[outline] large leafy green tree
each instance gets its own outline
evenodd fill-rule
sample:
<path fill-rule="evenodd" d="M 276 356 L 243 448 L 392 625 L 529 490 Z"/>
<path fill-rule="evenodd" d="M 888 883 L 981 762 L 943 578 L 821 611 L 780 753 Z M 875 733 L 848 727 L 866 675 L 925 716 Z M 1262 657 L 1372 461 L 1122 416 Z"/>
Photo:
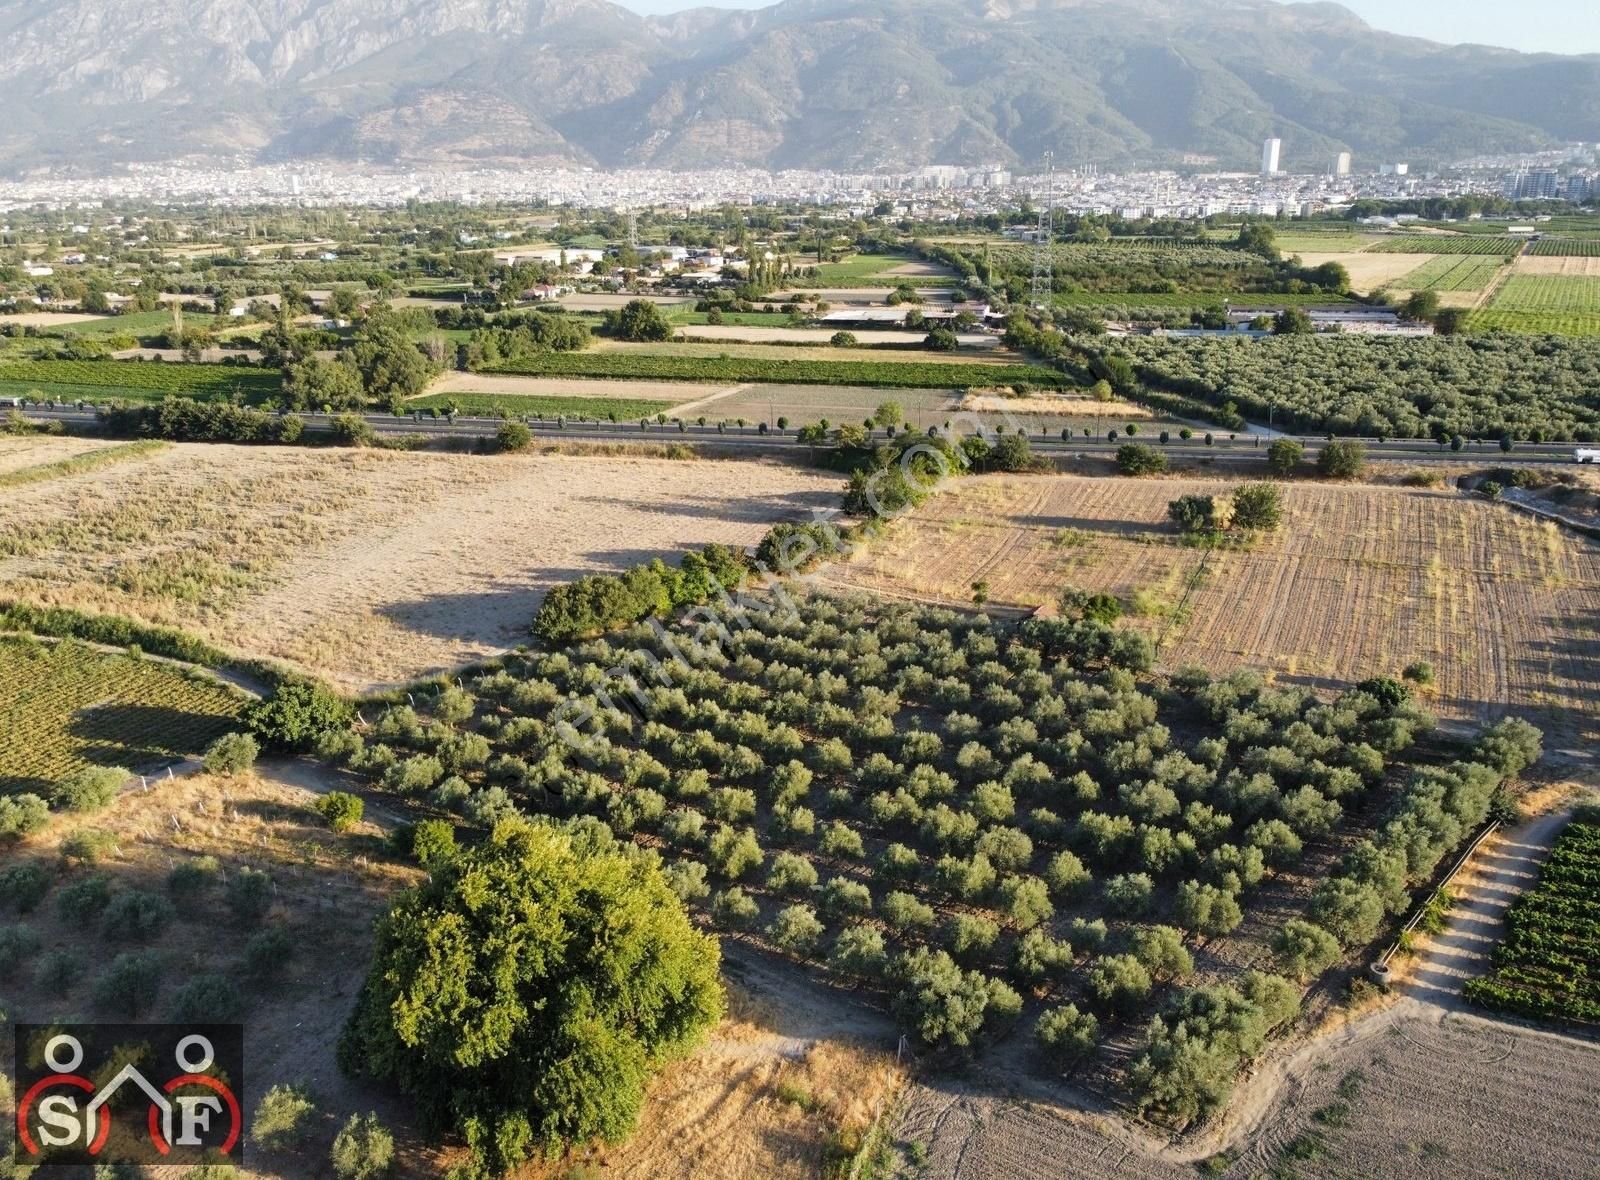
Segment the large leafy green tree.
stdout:
<path fill-rule="evenodd" d="M 693 929 L 653 855 L 517 818 L 498 824 L 487 842 L 436 867 L 429 882 L 403 895 L 378 923 L 375 962 L 338 1048 L 343 1069 L 395 1084 L 416 1102 L 426 1124 L 459 1133 L 472 1149 L 479 1173 L 500 1174 L 535 1154 L 553 1154 L 569 1143 L 621 1139 L 633 1129 L 650 1077 L 661 1063 L 692 1048 L 723 1012 L 717 943 Z"/>

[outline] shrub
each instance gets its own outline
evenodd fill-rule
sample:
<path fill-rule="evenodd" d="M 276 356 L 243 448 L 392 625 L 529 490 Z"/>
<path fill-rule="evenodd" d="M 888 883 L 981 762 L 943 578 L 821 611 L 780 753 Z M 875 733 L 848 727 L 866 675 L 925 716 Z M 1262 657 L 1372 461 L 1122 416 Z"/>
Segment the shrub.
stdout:
<path fill-rule="evenodd" d="M 455 827 L 445 819 L 431 819 L 418 822 L 410 833 L 410 855 L 424 868 L 430 869 L 447 861 L 457 853 Z"/>
<path fill-rule="evenodd" d="M 43 799 L 33 793 L 22 793 L 16 795 L 0 796 L 0 844 L 16 843 L 37 831 L 49 821 L 49 807 Z"/>
<path fill-rule="evenodd" d="M 739 879 L 760 866 L 765 858 L 753 831 L 722 826 L 714 833 L 708 844 L 708 855 L 712 868 L 723 878 L 730 881 Z"/>
<path fill-rule="evenodd" d="M 999 907 L 1013 926 L 1020 930 L 1029 930 L 1053 917 L 1054 911 L 1045 882 L 1038 877 L 1028 876 L 1012 876 L 1002 880 L 998 893 Z"/>
<path fill-rule="evenodd" d="M 300 1084 L 279 1084 L 273 1086 L 259 1101 L 249 1130 L 255 1146 L 269 1150 L 276 1150 L 296 1145 L 311 1128 L 308 1124 L 316 1112 L 316 1106 L 307 1088 Z"/>
<path fill-rule="evenodd" d="M 838 858 L 861 859 L 865 854 L 864 845 L 860 835 L 841 821 L 835 821 L 827 826 L 819 843 L 819 849 L 824 855 Z"/>
<path fill-rule="evenodd" d="M 247 924 L 257 924 L 266 914 L 272 905 L 274 890 L 272 878 L 266 872 L 243 866 L 228 881 L 225 892 L 228 904 L 238 921 Z"/>
<path fill-rule="evenodd" d="M 1325 478 L 1338 479 L 1355 479 L 1364 473 L 1366 462 L 1366 453 L 1363 444 L 1352 440 L 1335 440 L 1324 443 L 1316 462 L 1318 473 Z"/>
<path fill-rule="evenodd" d="M 1136 873 L 1116 876 L 1107 881 L 1103 891 L 1105 903 L 1112 912 L 1124 916 L 1137 916 L 1148 908 L 1154 889 L 1154 882 L 1147 874 Z"/>
<path fill-rule="evenodd" d="M 1140 1007 L 1152 992 L 1153 982 L 1148 969 L 1132 954 L 1102 956 L 1090 966 L 1086 975 L 1086 983 L 1090 992 L 1106 1010 L 1115 1013 L 1128 1014 Z"/>
<path fill-rule="evenodd" d="M 654 861 L 517 818 L 497 824 L 484 844 L 463 851 L 398 900 L 378 924 L 373 966 L 338 1047 L 341 1068 L 398 1085 L 412 1100 L 456 1127 L 485 1171 L 502 1172 L 567 1143 L 619 1138 L 634 1126 L 648 1083 L 658 1064 L 693 1047 L 723 1014 L 716 941 L 695 931 Z M 458 996 L 474 995 L 474 1019 L 463 1025 Z"/>
<path fill-rule="evenodd" d="M 1056 1057 L 1071 1061 L 1082 1059 L 1094 1051 L 1099 1037 L 1099 1022 L 1092 1014 L 1082 1012 L 1072 1003 L 1044 1010 L 1035 1026 L 1035 1038 L 1040 1047 Z"/>
<path fill-rule="evenodd" d="M 230 1023 L 237 1021 L 243 1009 L 243 1003 L 235 986 L 224 977 L 216 974 L 201 974 L 193 977 L 183 984 L 173 998 L 169 1009 L 172 1021 L 185 1024 Z"/>
<path fill-rule="evenodd" d="M 251 732 L 265 748 L 294 752 L 309 750 L 322 735 L 348 725 L 352 713 L 349 704 L 318 684 L 300 681 L 286 681 L 278 686 L 272 696 L 246 708 L 244 719 Z"/>
<path fill-rule="evenodd" d="M 1274 473 L 1281 475 L 1290 475 L 1298 468 L 1304 457 L 1304 445 L 1292 438 L 1278 438 L 1270 443 L 1267 452 L 1267 464 Z"/>
<path fill-rule="evenodd" d="M 1119 447 L 1115 454 L 1115 463 L 1118 473 L 1127 476 L 1140 476 L 1164 473 L 1169 465 L 1167 456 L 1150 445 L 1137 443 L 1128 443 Z"/>
<path fill-rule="evenodd" d="M 1077 856 L 1069 851 L 1060 851 L 1053 856 L 1046 871 L 1046 879 L 1052 892 L 1059 900 L 1068 901 L 1083 895 L 1092 883 L 1092 875 Z"/>
<path fill-rule="evenodd" d="M 956 960 L 980 960 L 991 949 L 999 935 L 999 927 L 993 921 L 975 914 L 957 913 L 947 917 L 941 928 L 942 939 Z"/>
<path fill-rule="evenodd" d="M 1291 918 L 1285 922 L 1274 942 L 1274 949 L 1283 972 L 1293 978 L 1302 980 L 1319 975 L 1340 959 L 1339 941 L 1332 933 L 1313 923 L 1297 918 Z"/>
<path fill-rule="evenodd" d="M 913 951 L 895 960 L 890 974 L 897 986 L 892 1006 L 899 1021 L 925 1045 L 935 1048 L 967 1049 L 971 1047 L 983 1026 L 991 998 L 988 982 L 980 972 L 961 970 L 946 952 L 923 949 Z"/>
<path fill-rule="evenodd" d="M 109 880 L 102 874 L 94 874 L 64 887 L 58 892 L 57 903 L 59 911 L 63 918 L 73 925 L 83 926 L 104 911 L 111 899 Z"/>
<path fill-rule="evenodd" d="M 76 954 L 68 950 L 49 951 L 37 960 L 34 977 L 36 986 L 54 996 L 63 997 L 70 993 L 82 976 L 83 964 Z"/>
<path fill-rule="evenodd" d="M 60 846 L 60 854 L 65 861 L 91 865 L 118 851 L 119 845 L 114 834 L 103 829 L 83 828 L 64 839 Z"/>
<path fill-rule="evenodd" d="M 118 956 L 97 979 L 93 987 L 93 1000 L 96 1006 L 130 1019 L 137 1018 L 149 1008 L 158 993 L 162 974 L 161 959 L 155 951 L 125 952 Z"/>
<path fill-rule="evenodd" d="M 893 891 L 884 898 L 879 908 L 880 915 L 894 930 L 906 932 L 930 929 L 937 918 L 934 909 L 911 894 L 901 891 Z"/>
<path fill-rule="evenodd" d="M 229 776 L 249 770 L 254 766 L 259 753 L 259 746 L 256 740 L 248 734 L 230 733 L 217 738 L 205 752 L 203 766 L 208 774 Z"/>
<path fill-rule="evenodd" d="M 781 910 L 767 928 L 768 937 L 780 948 L 804 958 L 809 958 L 818 946 L 825 929 L 812 907 L 796 903 Z"/>
<path fill-rule="evenodd" d="M 1235 527 L 1252 531 L 1268 531 L 1278 528 L 1282 520 L 1282 498 L 1278 485 L 1268 482 L 1255 482 L 1245 484 L 1236 490 L 1233 496 L 1233 523 Z"/>
<path fill-rule="evenodd" d="M 0 979 L 9 979 L 23 962 L 37 952 L 39 945 L 39 938 L 29 927 L 22 925 L 0 926 Z"/>
<path fill-rule="evenodd" d="M 107 767 L 87 767 L 54 787 L 50 798 L 57 810 L 88 814 L 103 810 L 115 800 L 122 788 L 131 778 L 130 772 L 119 768 Z"/>
<path fill-rule="evenodd" d="M 147 941 L 159 935 L 173 920 L 175 913 L 172 903 L 160 895 L 137 890 L 126 890 L 114 896 L 105 908 L 103 916 L 103 929 L 107 938 L 134 941 Z"/>
<path fill-rule="evenodd" d="M 741 888 L 733 887 L 716 894 L 712 902 L 711 910 L 713 919 L 719 927 L 729 930 L 749 930 L 760 916 L 760 905 Z"/>
<path fill-rule="evenodd" d="M 844 973 L 868 979 L 876 979 L 884 973 L 888 963 L 883 936 L 877 929 L 864 925 L 855 925 L 844 929 L 836 940 L 829 954 L 829 966 Z"/>
<path fill-rule="evenodd" d="M 709 897 L 710 889 L 706 882 L 707 878 L 706 865 L 694 860 L 682 860 L 666 867 L 665 872 L 669 885 L 682 902 L 689 903 Z"/>
<path fill-rule="evenodd" d="M 1131 954 L 1155 977 L 1171 980 L 1184 978 L 1193 973 L 1194 967 L 1192 956 L 1184 945 L 1181 932 L 1171 926 L 1153 926 L 1136 930 L 1131 940 Z"/>
<path fill-rule="evenodd" d="M 247 979 L 259 985 L 269 983 L 281 976 L 294 952 L 294 941 L 284 927 L 275 925 L 258 932 L 247 941 L 241 960 L 241 970 Z"/>
<path fill-rule="evenodd" d="M 1220 937 L 1237 928 L 1243 920 L 1242 910 L 1233 894 L 1210 884 L 1203 884 L 1193 881 L 1185 881 L 1178 887 L 1175 905 L 1175 915 L 1179 923 L 1186 929 L 1206 937 Z"/>
<path fill-rule="evenodd" d="M 527 425 L 519 421 L 505 421 L 497 428 L 493 447 L 499 453 L 515 453 L 527 450 L 532 442 L 532 432 Z"/>
<path fill-rule="evenodd" d="M 8 905 L 20 913 L 28 913 L 34 910 L 47 894 L 51 885 L 51 875 L 39 864 L 17 864 L 0 871 L 0 904 Z"/>
<path fill-rule="evenodd" d="M 324 818 L 330 829 L 336 833 L 344 833 L 351 830 L 361 822 L 364 814 L 364 803 L 362 799 L 347 792 L 333 791 L 317 799 L 314 805 L 316 811 Z"/>
<path fill-rule="evenodd" d="M 1496 770 L 1500 775 L 1513 779 L 1539 760 L 1542 754 L 1542 733 L 1538 728 L 1520 718 L 1507 717 L 1482 732 L 1474 748 L 1473 759 Z"/>
<path fill-rule="evenodd" d="M 335 1174 L 341 1180 L 376 1180 L 388 1172 L 394 1160 L 394 1138 L 382 1124 L 374 1112 L 364 1116 L 352 1114 L 334 1139 L 329 1158 Z"/>

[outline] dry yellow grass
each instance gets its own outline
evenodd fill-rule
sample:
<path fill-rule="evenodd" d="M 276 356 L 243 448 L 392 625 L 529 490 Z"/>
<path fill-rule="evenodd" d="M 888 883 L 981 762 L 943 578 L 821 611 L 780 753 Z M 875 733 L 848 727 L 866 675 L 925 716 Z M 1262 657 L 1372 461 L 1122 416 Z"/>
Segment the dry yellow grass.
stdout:
<path fill-rule="evenodd" d="M 924 350 L 898 354 L 870 348 L 836 348 L 829 345 L 799 346 L 736 342 L 700 343 L 680 341 L 657 343 L 636 343 L 602 339 L 595 344 L 593 351 L 686 357 L 715 357 L 724 356 L 781 361 L 792 360 L 848 361 L 881 363 L 897 357 L 914 359 L 918 363 L 943 364 L 1016 364 L 1025 361 L 1021 355 L 1005 348 L 968 349 L 947 353 Z"/>
<path fill-rule="evenodd" d="M 737 386 L 710 384 L 701 385 L 671 382 L 593 380 L 580 378 L 557 378 L 451 372 L 440 377 L 428 387 L 427 395 L 453 393 L 476 394 L 512 394 L 525 396 L 590 398 L 601 397 L 675 402 L 730 392 Z"/>
<path fill-rule="evenodd" d="M 1149 419 L 1155 415 L 1148 408 L 1116 400 L 1100 401 L 1085 397 L 1012 397 L 974 392 L 963 397 L 958 408 L 963 411 L 985 413 L 1007 413 L 1023 415 L 1046 415 L 1054 417 L 1100 417 L 1124 421 Z"/>
<path fill-rule="evenodd" d="M 37 435 L 12 437 L 0 435 L 0 475 L 15 471 L 60 461 L 103 448 L 108 445 L 103 440 L 86 438 L 54 438 Z"/>
<path fill-rule="evenodd" d="M 179 445 L 139 463 L 34 484 L 9 492 L 0 505 L 0 597 L 106 612 L 186 628 L 232 649 L 292 661 L 352 691 L 407 680 L 480 659 L 521 641 L 546 588 L 583 573 L 624 567 L 707 543 L 752 544 L 777 520 L 805 516 L 810 506 L 837 502 L 838 477 L 776 463 L 550 455 L 474 457 L 426 453 Z"/>
<path fill-rule="evenodd" d="M 1053 600 L 1065 584 L 1142 600 L 1153 611 L 1176 605 L 1194 583 L 1181 617 L 1134 620 L 1165 640 L 1160 660 L 1169 667 L 1193 662 L 1218 672 L 1253 666 L 1292 682 L 1331 685 L 1398 671 L 1418 658 L 1432 663 L 1438 676 L 1428 701 L 1445 718 L 1483 720 L 1513 709 L 1527 713 L 1551 731 L 1551 744 L 1577 750 L 1600 741 L 1600 704 L 1593 693 L 1600 666 L 1600 546 L 1518 512 L 1448 492 L 1387 487 L 1287 484 L 1284 526 L 1248 548 L 1216 552 L 1198 577 L 1204 552 L 1179 545 L 1166 521 L 1166 503 L 1181 494 L 1223 492 L 1233 485 L 1201 480 L 1136 481 L 1066 477 L 988 477 L 967 481 L 934 498 L 851 564 L 830 571 L 828 580 L 865 589 L 952 602 L 970 602 L 972 582 L 984 579 L 996 604 L 1039 605 Z"/>
<path fill-rule="evenodd" d="M 800 1041 L 775 1031 L 773 1015 L 736 985 L 728 985 L 729 1015 L 697 1053 L 670 1066 L 653 1082 L 635 1134 L 622 1146 L 580 1152 L 555 1167 L 530 1173 L 542 1180 L 558 1180 L 576 1162 L 602 1169 L 605 1176 L 629 1180 L 812 1180 L 822 1174 L 829 1143 L 836 1135 L 847 1142 L 867 1129 L 898 1093 L 906 1077 L 892 1055 L 843 1040 Z"/>
<path fill-rule="evenodd" d="M 1600 276 L 1600 257 L 1575 257 L 1524 255 L 1513 259 L 1513 270 L 1515 274 L 1578 276 Z"/>
<path fill-rule="evenodd" d="M 1305 266 L 1313 268 L 1333 261 L 1344 266 L 1350 275 L 1352 290 L 1363 295 L 1381 287 L 1393 285 L 1396 281 L 1437 256 L 1433 255 L 1353 252 L 1309 253 L 1301 255 Z"/>

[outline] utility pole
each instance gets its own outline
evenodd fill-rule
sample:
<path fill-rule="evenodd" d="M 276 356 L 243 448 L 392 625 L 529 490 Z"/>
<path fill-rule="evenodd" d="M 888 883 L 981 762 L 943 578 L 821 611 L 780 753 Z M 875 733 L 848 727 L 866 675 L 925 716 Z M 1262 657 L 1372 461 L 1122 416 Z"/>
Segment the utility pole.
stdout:
<path fill-rule="evenodd" d="M 1034 308 L 1042 310 L 1048 308 L 1053 298 L 1053 214 L 1054 190 L 1053 151 L 1046 151 L 1044 158 L 1046 173 L 1046 198 L 1039 212 L 1031 284 L 1031 301 Z"/>

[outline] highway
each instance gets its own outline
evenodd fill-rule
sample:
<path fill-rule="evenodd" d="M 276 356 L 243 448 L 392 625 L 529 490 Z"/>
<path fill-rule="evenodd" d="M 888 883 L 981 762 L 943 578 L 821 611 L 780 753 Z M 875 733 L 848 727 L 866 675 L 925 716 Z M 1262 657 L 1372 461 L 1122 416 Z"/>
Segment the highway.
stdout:
<path fill-rule="evenodd" d="M 578 442 L 684 444 L 779 454 L 811 449 L 794 431 L 761 433 L 759 426 L 700 426 L 692 422 L 649 425 L 525 419 L 537 440 Z M 1147 443 L 1174 458 L 1193 460 L 1226 457 L 1243 458 L 1252 453 L 1265 457 L 1268 440 L 1252 434 L 1231 440 L 1224 432 L 1213 432 L 1214 444 L 1207 445 L 1200 431 L 1188 442 L 1173 436 L 1167 444 L 1160 443 L 1155 433 L 1109 441 L 1104 434 L 1063 439 L 1057 434 L 1030 433 L 1030 442 L 1040 455 L 1108 457 L 1128 441 Z M 1381 440 L 1363 438 L 1369 460 L 1417 463 L 1440 461 L 1512 465 L 1574 461 L 1574 444 L 1517 443 L 1512 453 L 1502 453 L 1497 442 L 1467 443 L 1459 453 L 1428 440 Z M 490 417 L 435 418 L 427 414 L 408 416 L 368 414 L 361 416 L 375 434 L 387 437 L 421 435 L 432 441 L 454 438 L 469 442 L 493 438 L 504 420 Z M 58 422 L 68 429 L 91 433 L 100 427 L 99 411 L 94 406 L 31 404 L 20 408 L 25 416 L 35 421 Z M 300 413 L 308 435 L 325 435 L 332 425 L 332 414 Z M 1295 436 L 1305 447 L 1307 461 L 1313 461 L 1327 439 L 1320 436 Z"/>

